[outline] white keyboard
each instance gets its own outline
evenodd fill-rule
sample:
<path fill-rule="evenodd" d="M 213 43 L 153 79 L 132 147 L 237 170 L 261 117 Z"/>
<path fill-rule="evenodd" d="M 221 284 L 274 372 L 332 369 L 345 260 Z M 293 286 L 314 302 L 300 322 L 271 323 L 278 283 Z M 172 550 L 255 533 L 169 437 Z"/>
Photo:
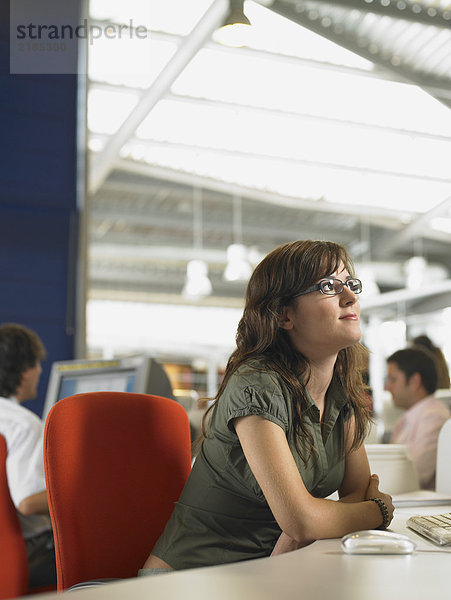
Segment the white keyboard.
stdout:
<path fill-rule="evenodd" d="M 407 521 L 407 526 L 418 533 L 419 533 L 438 545 L 446 545 L 451 544 L 451 513 L 446 513 L 442 514 L 425 516 L 412 516 Z"/>

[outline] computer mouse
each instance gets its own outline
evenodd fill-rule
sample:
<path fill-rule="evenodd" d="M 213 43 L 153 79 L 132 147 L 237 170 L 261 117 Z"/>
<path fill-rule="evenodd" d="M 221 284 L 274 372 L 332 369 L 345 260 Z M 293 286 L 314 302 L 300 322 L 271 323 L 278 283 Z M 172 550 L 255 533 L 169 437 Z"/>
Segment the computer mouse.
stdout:
<path fill-rule="evenodd" d="M 383 530 L 361 530 L 345 535 L 341 540 L 341 545 L 345 553 L 352 554 L 410 554 L 415 550 L 416 546 L 415 542 L 405 535 Z"/>

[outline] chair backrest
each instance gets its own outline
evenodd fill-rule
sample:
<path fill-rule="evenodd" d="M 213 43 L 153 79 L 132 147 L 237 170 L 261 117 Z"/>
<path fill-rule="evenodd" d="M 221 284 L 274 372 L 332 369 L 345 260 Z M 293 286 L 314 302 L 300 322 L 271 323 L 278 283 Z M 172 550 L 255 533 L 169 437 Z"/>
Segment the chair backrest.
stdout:
<path fill-rule="evenodd" d="M 397 444 L 366 444 L 365 446 L 370 466 L 371 473 L 378 474 L 380 483 L 379 488 L 382 491 L 389 494 L 397 494 L 419 490 L 420 486 L 414 464 L 408 454 L 406 446 Z"/>
<path fill-rule="evenodd" d="M 46 420 L 44 436 L 44 460 L 50 512 L 54 531 L 58 590 L 65 589 L 77 583 L 94 579 L 134 577 L 142 566 L 164 527 L 180 494 L 191 468 L 190 430 L 188 416 L 182 406 L 170 399 L 144 394 L 116 392 L 92 392 L 68 397 L 55 404 Z"/>
<path fill-rule="evenodd" d="M 16 510 L 10 495 L 8 484 L 6 468 L 7 448 L 5 438 L 0 434 L 0 599 L 12 598 L 24 595 L 28 592 L 28 563 L 25 542 Z"/>
<path fill-rule="evenodd" d="M 451 450 L 451 419 L 448 419 L 441 428 L 438 439 L 437 448 L 436 482 L 436 491 L 442 493 L 451 494 L 451 468 L 450 464 Z"/>

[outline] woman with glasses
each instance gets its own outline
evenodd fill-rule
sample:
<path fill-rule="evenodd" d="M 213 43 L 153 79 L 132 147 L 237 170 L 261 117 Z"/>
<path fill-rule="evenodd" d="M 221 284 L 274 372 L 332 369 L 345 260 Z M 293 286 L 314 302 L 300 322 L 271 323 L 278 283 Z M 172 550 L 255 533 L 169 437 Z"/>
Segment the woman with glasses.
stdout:
<path fill-rule="evenodd" d="M 297 241 L 277 247 L 257 266 L 248 284 L 244 311 L 236 336 L 237 347 L 228 361 L 224 378 L 212 407 L 206 415 L 200 449 L 187 483 L 167 525 L 140 574 L 152 574 L 168 569 L 181 569 L 232 562 L 277 554 L 307 545 L 316 539 L 340 537 L 352 531 L 387 527 L 393 516 L 392 498 L 378 490 L 378 478 L 370 473 L 363 442 L 369 422 L 369 412 L 362 376 L 366 363 L 366 351 L 359 341 L 361 337 L 358 296 L 362 288 L 360 280 L 355 277 L 351 260 L 343 246 L 326 241 Z M 338 489 L 339 501 L 326 498 Z"/>

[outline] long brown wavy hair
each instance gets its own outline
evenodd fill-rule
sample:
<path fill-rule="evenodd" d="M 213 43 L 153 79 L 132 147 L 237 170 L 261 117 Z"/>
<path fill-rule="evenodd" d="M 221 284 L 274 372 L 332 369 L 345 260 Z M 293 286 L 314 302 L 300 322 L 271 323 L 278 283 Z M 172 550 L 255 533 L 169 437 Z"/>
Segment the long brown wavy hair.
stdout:
<path fill-rule="evenodd" d="M 223 379 L 214 402 L 204 416 L 200 441 L 206 436 L 209 412 L 220 399 L 231 376 L 241 365 L 250 359 L 259 359 L 267 369 L 277 372 L 291 391 L 294 419 L 292 432 L 298 452 L 306 463 L 314 449 L 313 439 L 304 424 L 301 406 L 306 394 L 305 389 L 299 378 L 306 384 L 310 375 L 310 367 L 308 359 L 293 347 L 287 332 L 279 326 L 284 307 L 294 305 L 297 294 L 336 271 L 341 263 L 354 277 L 354 266 L 346 248 L 334 242 L 305 240 L 286 243 L 277 247 L 264 258 L 255 269 L 248 283 L 243 314 L 238 326 L 236 337 L 236 349 L 229 358 Z M 356 343 L 339 351 L 335 365 L 335 371 L 348 397 L 349 405 L 355 417 L 355 431 L 350 449 L 359 448 L 365 437 L 370 418 L 366 392 L 368 388 L 364 383 L 362 377 L 368 363 L 368 351 L 362 344 Z"/>

